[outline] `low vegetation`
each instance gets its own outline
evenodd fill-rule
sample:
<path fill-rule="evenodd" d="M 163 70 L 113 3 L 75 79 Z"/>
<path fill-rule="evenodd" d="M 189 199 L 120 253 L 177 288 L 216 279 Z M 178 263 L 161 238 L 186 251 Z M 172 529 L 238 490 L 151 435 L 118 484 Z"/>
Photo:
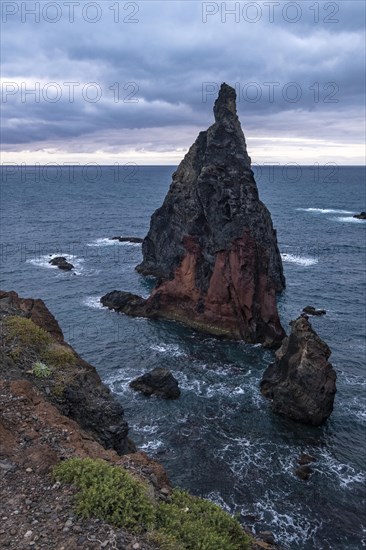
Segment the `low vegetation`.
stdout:
<path fill-rule="evenodd" d="M 51 344 L 52 340 L 51 336 L 44 330 L 38 326 L 31 320 L 27 318 L 18 316 L 10 316 L 5 318 L 4 323 L 6 332 L 5 339 L 6 344 L 11 344 L 11 350 L 9 354 L 14 360 L 18 360 L 24 352 L 30 352 L 35 358 Z"/>
<path fill-rule="evenodd" d="M 72 383 L 75 377 L 76 373 L 74 368 L 77 362 L 76 354 L 68 347 L 55 342 L 49 333 L 37 325 L 29 318 L 18 316 L 7 316 L 4 321 L 5 332 L 4 337 L 5 344 L 8 349 L 7 353 L 16 363 L 26 369 L 32 367 L 29 372 L 39 379 L 50 378 L 53 385 L 53 393 L 58 396 L 62 396 L 64 390 L 67 385 Z"/>
<path fill-rule="evenodd" d="M 86 517 L 94 516 L 106 520 L 114 525 L 123 527 L 135 532 L 147 530 L 153 525 L 155 518 L 155 511 L 153 503 L 147 495 L 145 486 L 126 471 L 120 468 L 110 466 L 107 462 L 100 460 L 72 458 L 59 464 L 55 469 L 55 476 L 58 481 L 72 484 L 80 490 L 76 496 L 76 510 L 79 515 Z"/>
<path fill-rule="evenodd" d="M 149 495 L 148 488 L 128 472 L 117 466 L 113 466 L 102 460 L 72 458 L 59 464 L 54 471 L 55 478 L 61 482 L 73 484 L 79 490 L 76 496 L 76 512 L 84 517 L 94 516 L 105 520 L 114 525 L 138 532 L 145 532 L 148 540 L 155 543 L 163 550 L 247 550 L 249 546 L 249 537 L 245 534 L 237 520 L 233 518 L 212 502 L 193 496 L 181 490 L 174 490 L 168 502 L 157 502 Z"/>

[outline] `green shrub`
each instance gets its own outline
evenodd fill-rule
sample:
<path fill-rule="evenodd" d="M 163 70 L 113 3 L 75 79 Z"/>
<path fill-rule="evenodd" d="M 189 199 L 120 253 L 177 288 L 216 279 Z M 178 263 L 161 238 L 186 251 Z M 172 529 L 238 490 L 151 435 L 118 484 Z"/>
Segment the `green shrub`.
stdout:
<path fill-rule="evenodd" d="M 76 357 L 72 350 L 67 347 L 59 344 L 51 344 L 53 345 L 46 348 L 41 355 L 43 360 L 49 364 L 55 367 L 61 367 L 65 365 L 76 365 Z"/>
<path fill-rule="evenodd" d="M 85 517 L 94 516 L 103 519 L 112 524 L 136 532 L 147 531 L 147 539 L 158 546 L 162 550 L 249 550 L 250 537 L 244 533 L 238 521 L 225 512 L 221 508 L 210 501 L 193 496 L 181 490 L 173 490 L 170 501 L 159 504 L 153 502 L 147 494 L 146 486 L 121 467 L 113 466 L 102 460 L 72 458 L 61 463 L 53 469 L 56 479 L 62 482 L 74 484 L 80 491 L 76 496 L 76 512 Z"/>
<path fill-rule="evenodd" d="M 76 494 L 76 510 L 78 514 L 84 517 L 94 516 L 105 520 L 114 525 L 126 528 L 134 532 L 141 532 L 153 526 L 155 519 L 155 511 L 153 503 L 147 495 L 146 487 L 129 473 L 121 468 L 112 466 L 102 460 L 72 458 L 59 464 L 54 470 L 55 478 L 62 482 L 71 483 L 81 490 Z"/>
<path fill-rule="evenodd" d="M 159 550 L 186 550 L 186 546 L 185 546 L 177 540 L 177 538 L 170 534 L 164 533 L 160 531 L 155 530 L 147 534 L 147 538 L 148 542 L 152 543 L 158 546 Z"/>
<path fill-rule="evenodd" d="M 32 369 L 32 374 L 38 378 L 46 378 L 50 376 L 51 375 L 51 371 L 47 365 L 41 362 L 35 362 Z"/>
<path fill-rule="evenodd" d="M 39 352 L 46 348 L 52 341 L 52 339 L 48 332 L 38 326 L 30 319 L 18 316 L 10 316 L 5 318 L 4 322 L 6 329 L 6 338 L 7 342 L 12 341 L 21 348 L 32 348 L 34 351 Z"/>
<path fill-rule="evenodd" d="M 248 550 L 249 537 L 245 534 L 237 520 L 233 518 L 219 507 L 210 501 L 193 496 L 181 490 L 173 490 L 171 503 L 164 503 L 159 506 L 157 517 L 157 527 L 160 533 L 175 537 L 185 550 Z"/>

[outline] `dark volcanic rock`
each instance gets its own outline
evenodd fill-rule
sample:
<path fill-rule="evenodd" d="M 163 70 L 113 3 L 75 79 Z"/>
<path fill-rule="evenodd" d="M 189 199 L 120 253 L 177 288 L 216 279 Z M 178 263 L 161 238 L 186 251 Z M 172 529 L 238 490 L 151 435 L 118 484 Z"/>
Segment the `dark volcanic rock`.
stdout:
<path fill-rule="evenodd" d="M 146 300 L 139 296 L 128 292 L 113 290 L 115 291 L 110 292 L 103 296 L 100 300 L 103 306 L 113 309 L 119 312 L 122 312 L 128 315 L 135 316 L 146 316 Z"/>
<path fill-rule="evenodd" d="M 307 465 L 302 465 L 295 469 L 294 473 L 300 478 L 300 479 L 305 481 L 309 479 L 311 474 L 313 473 L 313 469 Z"/>
<path fill-rule="evenodd" d="M 326 310 L 321 309 L 319 310 L 318 310 L 312 306 L 307 306 L 303 308 L 303 312 L 309 315 L 316 316 L 321 316 L 326 314 Z"/>
<path fill-rule="evenodd" d="M 140 243 L 142 243 L 144 239 L 137 237 L 130 237 L 114 236 L 116 237 L 112 237 L 111 240 L 117 240 L 120 242 Z"/>
<path fill-rule="evenodd" d="M 201 132 L 174 174 L 171 186 L 162 206 L 153 214 L 149 232 L 142 245 L 143 262 L 136 268 L 141 274 L 157 276 L 160 280 L 146 304 L 149 315 L 176 320 L 210 333 L 226 335 L 252 342 L 260 342 L 267 346 L 278 346 L 285 335 L 279 319 L 276 303 L 276 292 L 282 291 L 285 286 L 281 259 L 269 211 L 259 199 L 245 140 L 236 111 L 236 92 L 230 86 L 223 84 L 214 106 L 215 122 L 207 131 Z"/>
<path fill-rule="evenodd" d="M 73 269 L 74 267 L 72 264 L 67 261 L 65 257 L 54 257 L 56 258 L 52 258 L 49 262 L 51 265 L 56 266 L 60 269 L 69 271 Z"/>
<path fill-rule="evenodd" d="M 366 220 L 366 211 L 365 213 L 364 211 L 359 214 L 354 215 L 353 217 L 357 219 L 364 220 Z"/>
<path fill-rule="evenodd" d="M 292 329 L 290 336 L 285 338 L 280 348 L 276 353 L 276 361 L 265 370 L 261 383 L 261 390 L 264 396 L 272 400 L 272 407 L 273 411 L 297 421 L 317 426 L 323 423 L 330 415 L 332 411 L 336 389 L 336 373 L 328 360 L 331 353 L 329 348 L 316 333 L 307 319 L 300 316 L 297 320 L 291 322 Z"/>
<path fill-rule="evenodd" d="M 162 368 L 155 368 L 155 369 L 130 382 L 130 387 L 137 391 L 141 391 L 145 395 L 149 396 L 153 394 L 166 399 L 177 399 L 180 395 L 180 391 L 177 381 L 168 369 Z"/>
<path fill-rule="evenodd" d="M 258 533 L 259 538 L 268 544 L 272 544 L 271 545 L 275 544 L 275 538 L 272 532 L 270 531 L 262 531 Z"/>

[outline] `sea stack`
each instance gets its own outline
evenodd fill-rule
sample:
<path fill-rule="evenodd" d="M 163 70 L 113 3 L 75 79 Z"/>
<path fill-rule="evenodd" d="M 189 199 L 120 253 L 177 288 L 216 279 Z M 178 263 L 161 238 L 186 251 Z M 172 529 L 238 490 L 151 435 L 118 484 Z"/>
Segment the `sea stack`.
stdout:
<path fill-rule="evenodd" d="M 317 426 L 325 422 L 332 412 L 336 390 L 336 372 L 328 360 L 331 354 L 329 347 L 316 333 L 307 319 L 301 316 L 291 323 L 291 334 L 284 339 L 280 348 L 276 353 L 276 361 L 265 370 L 261 383 L 261 391 L 264 396 L 271 399 L 273 412 L 303 423 Z"/>
<path fill-rule="evenodd" d="M 285 335 L 279 319 L 276 303 L 276 293 L 284 290 L 285 282 L 276 235 L 269 211 L 260 200 L 245 142 L 245 138 L 236 112 L 236 91 L 224 82 L 214 106 L 215 123 L 200 134 L 173 175 L 173 181 L 162 206 L 152 215 L 150 229 L 142 244 L 143 262 L 136 268 L 142 275 L 152 275 L 158 278 L 157 285 L 143 308 L 146 316 L 173 319 L 209 333 L 225 335 L 252 343 L 261 343 L 268 347 L 278 347 Z M 101 302 L 108 306 L 108 300 L 105 296 Z M 125 311 L 124 307 L 115 309 Z"/>

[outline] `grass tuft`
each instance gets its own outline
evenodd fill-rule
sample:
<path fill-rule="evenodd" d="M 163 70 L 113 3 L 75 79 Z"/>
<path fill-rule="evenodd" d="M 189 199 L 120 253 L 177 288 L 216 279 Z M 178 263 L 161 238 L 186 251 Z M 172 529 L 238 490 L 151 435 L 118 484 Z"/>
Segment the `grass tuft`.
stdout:
<path fill-rule="evenodd" d="M 52 340 L 51 336 L 43 329 L 38 326 L 30 319 L 18 316 L 9 316 L 5 318 L 4 322 L 6 329 L 6 342 L 13 341 L 18 348 L 25 348 L 29 347 L 33 349 L 37 352 L 43 351 L 47 346 L 51 344 Z"/>

